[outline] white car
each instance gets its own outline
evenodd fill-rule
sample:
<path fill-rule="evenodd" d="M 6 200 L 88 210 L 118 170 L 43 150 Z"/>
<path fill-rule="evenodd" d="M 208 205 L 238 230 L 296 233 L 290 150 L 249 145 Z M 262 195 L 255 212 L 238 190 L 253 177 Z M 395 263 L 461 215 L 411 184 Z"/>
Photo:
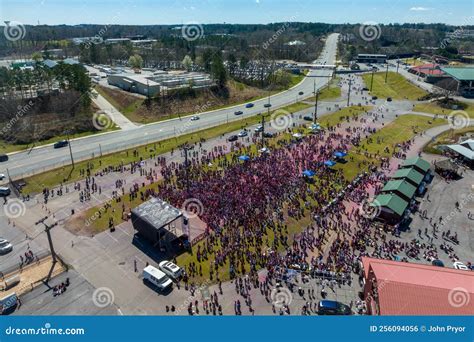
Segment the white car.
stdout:
<path fill-rule="evenodd" d="M 0 254 L 6 254 L 12 251 L 13 247 L 11 243 L 7 240 L 2 238 L 0 238 Z"/>
<path fill-rule="evenodd" d="M 460 270 L 469 270 L 469 268 L 463 263 L 459 261 L 455 262 L 454 261 L 453 266 L 454 268 Z"/>
<path fill-rule="evenodd" d="M 192 121 L 196 121 L 200 119 L 198 116 L 192 116 L 190 120 Z"/>
<path fill-rule="evenodd" d="M 143 281 L 146 282 L 150 283 L 154 285 L 160 290 L 164 290 L 171 287 L 173 283 L 172 283 L 171 279 L 168 278 L 165 273 L 158 269 L 150 265 L 143 269 Z"/>
<path fill-rule="evenodd" d="M 241 137 L 246 137 L 248 135 L 247 131 L 243 130 L 240 132 L 239 132 L 238 136 Z"/>
<path fill-rule="evenodd" d="M 5 174 L 0 173 L 0 180 L 6 179 L 4 178 L 6 177 Z"/>
<path fill-rule="evenodd" d="M 171 278 L 175 279 L 179 279 L 182 275 L 183 271 L 180 267 L 173 263 L 165 260 L 159 263 L 159 267 L 161 271 L 162 271 Z"/>

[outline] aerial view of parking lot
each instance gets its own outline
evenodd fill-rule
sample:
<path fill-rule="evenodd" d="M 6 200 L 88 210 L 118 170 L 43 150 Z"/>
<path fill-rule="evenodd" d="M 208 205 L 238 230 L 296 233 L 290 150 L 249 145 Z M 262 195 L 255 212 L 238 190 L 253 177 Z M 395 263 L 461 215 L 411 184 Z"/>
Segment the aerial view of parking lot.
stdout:
<path fill-rule="evenodd" d="M 378 316 L 474 316 L 474 34 L 473 3 L 464 0 L 444 1 L 339 1 L 321 3 L 314 1 L 158 1 L 142 0 L 123 2 L 1 0 L 0 5 L 1 30 L 0 41 L 0 313 L 12 319 L 47 316 L 102 316 L 97 321 L 116 316 L 173 316 L 174 321 L 201 315 L 225 323 L 217 316 L 261 316 L 313 316 L 317 325 L 317 316 L 363 316 L 370 320 Z M 456 327 L 410 325 L 404 332 L 451 333 L 466 338 L 460 321 Z M 388 327 L 372 325 L 370 339 Z"/>

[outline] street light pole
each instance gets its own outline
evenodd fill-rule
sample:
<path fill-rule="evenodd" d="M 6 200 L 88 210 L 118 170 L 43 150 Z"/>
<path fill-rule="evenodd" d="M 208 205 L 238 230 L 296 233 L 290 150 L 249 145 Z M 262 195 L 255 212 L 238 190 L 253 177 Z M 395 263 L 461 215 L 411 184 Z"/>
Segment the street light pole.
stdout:
<path fill-rule="evenodd" d="M 387 61 L 386 73 L 385 76 L 385 83 L 387 83 L 388 75 L 388 73 L 389 65 Z"/>
<path fill-rule="evenodd" d="M 373 88 L 374 74 L 375 72 L 373 68 L 372 71 L 372 75 L 371 80 L 370 91 L 371 93 Z"/>
<path fill-rule="evenodd" d="M 69 131 L 66 131 L 66 133 L 68 144 L 72 165 L 73 169 L 75 166 L 72 150 L 72 149 L 69 136 Z"/>

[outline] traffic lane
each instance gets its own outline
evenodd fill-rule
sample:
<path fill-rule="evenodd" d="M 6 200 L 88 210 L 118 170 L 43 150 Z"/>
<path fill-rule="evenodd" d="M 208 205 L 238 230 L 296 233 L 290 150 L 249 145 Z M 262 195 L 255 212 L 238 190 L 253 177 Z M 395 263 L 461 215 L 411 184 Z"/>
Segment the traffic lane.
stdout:
<path fill-rule="evenodd" d="M 170 135 L 171 130 L 176 131 L 176 125 L 182 124 L 179 118 L 142 126 L 136 130 L 118 131 L 90 136 L 83 138 L 72 140 L 74 147 L 74 155 L 79 159 L 92 157 L 92 154 L 100 153 L 100 149 L 99 144 L 103 146 L 103 151 L 108 151 L 118 143 L 123 143 L 125 139 L 134 141 L 135 146 L 149 142 L 151 140 L 158 140 Z M 67 162 L 69 157 L 69 152 L 62 149 L 52 150 L 52 146 L 44 146 L 27 151 L 19 152 L 11 155 L 9 161 L 1 165 L 5 170 L 8 168 L 12 177 L 31 172 L 44 170 L 58 165 Z M 317 89 L 321 88 L 328 82 L 331 71 L 327 70 L 313 70 L 309 74 L 300 84 L 289 90 L 272 96 L 270 99 L 273 107 L 280 107 L 289 104 L 297 99 L 296 94 L 302 92 L 306 94 L 313 93 L 315 80 Z M 255 106 L 249 109 L 245 108 L 245 104 L 219 110 L 198 114 L 203 118 L 206 116 L 211 117 L 211 121 L 204 121 L 195 128 L 204 128 L 205 125 L 215 124 L 226 119 L 230 111 L 241 110 L 249 116 L 258 114 L 266 109 L 262 106 L 269 101 L 265 98 L 254 101 Z M 312 76 L 322 76 L 320 79 Z M 334 54 L 331 58 L 335 58 Z"/>

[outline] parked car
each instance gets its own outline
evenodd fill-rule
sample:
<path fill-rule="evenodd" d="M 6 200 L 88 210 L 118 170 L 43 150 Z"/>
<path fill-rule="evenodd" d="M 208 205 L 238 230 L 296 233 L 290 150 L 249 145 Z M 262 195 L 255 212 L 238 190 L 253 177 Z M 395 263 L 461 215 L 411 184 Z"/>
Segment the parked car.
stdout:
<path fill-rule="evenodd" d="M 234 115 L 242 115 L 243 113 L 243 111 L 238 111 L 234 112 Z"/>
<path fill-rule="evenodd" d="M 12 251 L 13 247 L 11 243 L 7 240 L 2 238 L 0 238 L 0 254 L 6 254 Z"/>
<path fill-rule="evenodd" d="M 361 90 L 365 91 L 369 91 L 369 88 L 365 87 Z"/>
<path fill-rule="evenodd" d="M 444 267 L 444 263 L 440 260 L 438 259 L 436 259 L 432 261 L 432 264 L 433 266 Z"/>
<path fill-rule="evenodd" d="M 276 135 L 275 133 L 265 132 L 264 131 L 263 136 L 266 138 L 272 138 Z"/>
<path fill-rule="evenodd" d="M 229 142 L 233 142 L 238 140 L 238 136 L 236 135 L 231 135 L 228 139 Z"/>
<path fill-rule="evenodd" d="M 8 155 L 4 154 L 0 154 L 0 162 L 3 162 L 8 161 L 9 158 Z"/>
<path fill-rule="evenodd" d="M 4 197 L 9 196 L 11 192 L 10 188 L 9 188 L 5 186 L 0 186 L 0 197 Z"/>
<path fill-rule="evenodd" d="M 387 100 L 388 102 L 392 102 L 392 98 L 390 97 L 388 97 Z"/>
<path fill-rule="evenodd" d="M 178 279 L 182 276 L 183 272 L 182 268 L 181 268 L 172 262 L 166 260 L 159 263 L 159 269 L 165 273 L 168 276 L 173 279 Z"/>
<path fill-rule="evenodd" d="M 313 117 L 311 116 L 304 116 L 303 119 L 307 121 L 313 121 Z"/>
<path fill-rule="evenodd" d="M 265 106 L 263 107 L 268 108 L 272 106 L 270 103 L 267 103 L 263 105 Z"/>
<path fill-rule="evenodd" d="M 54 145 L 54 147 L 55 149 L 64 147 L 68 146 L 69 142 L 66 140 L 61 140 L 57 142 Z"/>
<path fill-rule="evenodd" d="M 379 98 L 376 96 L 372 96 L 372 100 L 376 100 Z"/>
<path fill-rule="evenodd" d="M 254 105 L 253 103 L 247 103 L 245 107 L 247 108 L 251 108 L 255 106 Z"/>
<path fill-rule="evenodd" d="M 190 120 L 192 121 L 196 121 L 200 119 L 199 116 L 192 116 Z"/>
<path fill-rule="evenodd" d="M 351 315 L 352 313 L 350 307 L 340 302 L 331 300 L 321 300 L 318 304 L 318 315 Z"/>
<path fill-rule="evenodd" d="M 171 287 L 172 285 L 172 281 L 167 277 L 165 273 L 154 267 L 150 265 L 143 269 L 143 281 L 151 284 L 155 286 L 160 290 L 164 290 Z"/>
<path fill-rule="evenodd" d="M 257 132 L 262 132 L 263 131 L 263 127 L 264 126 L 260 125 L 256 127 L 254 131 Z"/>
<path fill-rule="evenodd" d="M 243 130 L 238 133 L 238 137 L 246 137 L 248 134 L 246 130 Z"/>
<path fill-rule="evenodd" d="M 0 180 L 2 180 L 6 178 L 5 174 L 0 173 Z"/>
<path fill-rule="evenodd" d="M 453 267 L 456 269 L 461 270 L 469 270 L 469 268 L 463 263 L 459 261 L 457 261 L 453 263 Z"/>

